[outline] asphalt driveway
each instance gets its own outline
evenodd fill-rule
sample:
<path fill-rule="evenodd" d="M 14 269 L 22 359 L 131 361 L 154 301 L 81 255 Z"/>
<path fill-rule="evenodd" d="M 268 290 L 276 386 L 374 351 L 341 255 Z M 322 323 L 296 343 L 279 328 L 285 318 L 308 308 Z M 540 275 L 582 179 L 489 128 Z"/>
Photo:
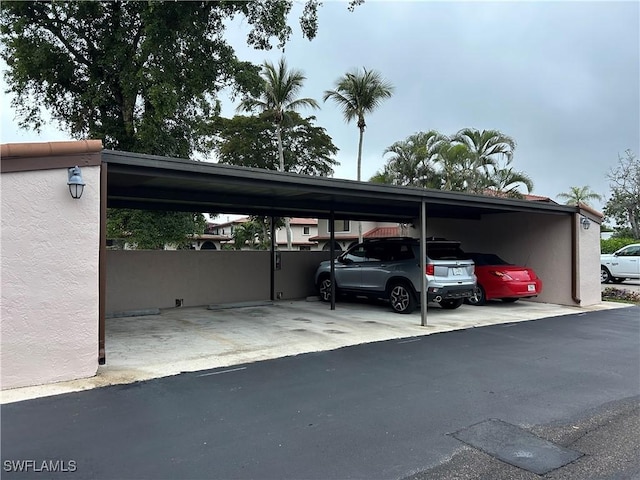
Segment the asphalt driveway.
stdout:
<path fill-rule="evenodd" d="M 326 303 L 302 300 L 192 308 L 163 309 L 158 315 L 106 319 L 107 364 L 99 367 L 96 377 L 61 383 L 2 391 L 2 403 L 87 389 L 114 384 L 128 383 L 187 372 L 314 352 L 331 350 L 347 346 L 392 339 L 409 338 L 450 331 L 616 308 L 622 305 L 607 302 L 587 308 L 571 307 L 524 301 L 508 304 L 498 301 L 479 307 L 464 305 L 456 310 L 444 310 L 436 306 L 428 308 L 428 325 L 422 328 L 419 311 L 409 315 L 394 314 L 387 305 L 362 302 L 340 302 L 333 312 Z"/>
<path fill-rule="evenodd" d="M 453 331 L 446 333 L 385 341 L 199 372 L 2 405 L 2 452 L 3 478 L 45 478 L 32 470 L 17 474 L 7 462 L 29 459 L 38 462 L 54 459 L 74 465 L 73 478 L 111 479 L 216 478 L 306 479 L 401 478 L 436 467 L 467 447 L 454 434 L 492 419 L 519 430 L 570 421 L 590 410 L 640 395 L 640 307 L 630 307 Z M 48 473 L 46 478 L 69 478 L 70 473 Z M 589 456 L 579 451 L 576 463 L 589 461 Z"/>

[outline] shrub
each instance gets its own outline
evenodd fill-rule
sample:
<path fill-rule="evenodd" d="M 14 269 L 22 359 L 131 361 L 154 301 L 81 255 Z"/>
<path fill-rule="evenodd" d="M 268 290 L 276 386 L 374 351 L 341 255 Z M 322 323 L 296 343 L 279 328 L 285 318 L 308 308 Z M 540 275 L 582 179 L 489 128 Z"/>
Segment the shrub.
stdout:
<path fill-rule="evenodd" d="M 616 288 L 612 287 L 608 287 L 603 290 L 602 295 L 603 300 L 615 301 L 633 303 L 640 304 L 640 292 L 634 292 L 629 290 Z"/>
<path fill-rule="evenodd" d="M 632 238 L 627 237 L 623 238 L 614 237 L 605 240 L 601 240 L 601 253 L 606 254 L 610 254 L 627 245 L 635 243 L 639 243 L 640 241 Z"/>

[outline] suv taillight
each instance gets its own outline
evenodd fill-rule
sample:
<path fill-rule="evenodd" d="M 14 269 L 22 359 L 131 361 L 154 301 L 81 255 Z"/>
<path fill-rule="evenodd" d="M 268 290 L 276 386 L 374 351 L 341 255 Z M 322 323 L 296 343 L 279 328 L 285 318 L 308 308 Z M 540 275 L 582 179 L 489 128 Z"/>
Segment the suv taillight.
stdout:
<path fill-rule="evenodd" d="M 425 267 L 425 271 L 426 275 L 430 275 L 433 276 L 434 274 L 434 265 L 432 264 L 427 264 Z"/>

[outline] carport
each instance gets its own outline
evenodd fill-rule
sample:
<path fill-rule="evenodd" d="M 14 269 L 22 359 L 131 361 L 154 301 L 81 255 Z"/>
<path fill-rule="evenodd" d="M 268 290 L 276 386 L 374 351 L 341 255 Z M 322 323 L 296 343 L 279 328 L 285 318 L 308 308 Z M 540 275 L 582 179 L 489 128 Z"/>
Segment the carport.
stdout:
<path fill-rule="evenodd" d="M 263 301 L 275 298 L 298 300 L 313 292 L 312 274 L 320 258 L 327 258 L 327 252 L 191 251 L 108 251 L 106 245 L 106 207 L 251 214 L 269 216 L 313 217 L 330 220 L 374 220 L 412 223 L 417 228 L 413 233 L 424 241 L 425 235 L 461 240 L 465 250 L 495 252 L 512 262 L 532 266 L 545 282 L 545 289 L 534 302 L 585 307 L 600 304 L 599 261 L 599 213 L 582 206 L 570 207 L 555 204 L 297 175 L 125 152 L 105 150 L 99 140 L 2 144 L 2 268 L 3 274 L 0 359 L 2 364 L 1 387 L 5 389 L 92 377 L 105 361 L 105 313 L 113 311 L 111 287 L 117 285 L 127 301 L 134 297 L 143 307 L 170 308 L 174 299 L 185 298 L 184 307 L 239 301 L 231 297 L 229 287 Z M 85 186 L 82 198 L 70 194 L 68 183 L 79 166 Z M 424 307 L 419 321 L 411 316 L 418 330 L 427 322 Z M 121 252 L 119 270 L 110 263 Z M 276 253 L 282 261 L 280 271 L 274 268 Z M 161 299 L 155 293 L 157 288 L 164 288 Z M 250 271 L 242 277 L 233 273 Z"/>
<path fill-rule="evenodd" d="M 429 220 L 447 235 L 458 236 L 483 224 L 488 224 L 491 230 L 499 230 L 511 221 L 514 229 L 535 232 L 536 241 L 546 238 L 545 229 L 567 232 L 571 239 L 557 253 L 556 238 L 549 236 L 548 244 L 540 247 L 549 250 L 549 264 L 557 263 L 557 257 L 571 257 L 566 270 L 557 281 L 558 286 L 570 284 L 570 298 L 573 305 L 581 305 L 581 282 L 592 274 L 597 279 L 597 264 L 584 254 L 591 251 L 592 240 L 581 235 L 590 222 L 601 222 L 599 215 L 586 207 L 565 206 L 547 202 L 539 202 L 408 187 L 403 187 L 284 173 L 124 152 L 103 150 L 101 154 L 101 203 L 100 290 L 99 363 L 105 363 L 106 235 L 105 237 L 106 207 L 170 210 L 179 211 L 236 213 L 276 217 L 311 217 L 328 219 L 330 224 L 339 219 L 388 221 L 419 225 L 423 256 Z M 274 277 L 276 254 L 272 249 L 270 271 L 270 299 L 275 300 Z M 421 325 L 427 324 L 426 294 L 424 284 L 422 290 Z M 493 235 L 485 235 L 482 245 L 492 245 L 497 241 Z M 522 235 L 513 232 L 514 241 L 522 241 Z M 508 242 L 502 230 L 501 241 Z M 333 294 L 331 309 L 336 308 Z"/>

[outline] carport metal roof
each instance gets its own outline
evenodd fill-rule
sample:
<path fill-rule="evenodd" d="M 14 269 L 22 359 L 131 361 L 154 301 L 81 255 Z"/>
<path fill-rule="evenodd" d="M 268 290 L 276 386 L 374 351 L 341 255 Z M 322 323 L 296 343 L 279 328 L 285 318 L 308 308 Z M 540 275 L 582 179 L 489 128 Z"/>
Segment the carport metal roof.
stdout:
<path fill-rule="evenodd" d="M 478 218 L 484 214 L 515 212 L 525 212 L 555 214 L 571 214 L 581 211 L 578 207 L 545 202 L 495 197 L 412 187 L 393 186 L 348 180 L 309 176 L 166 157 L 107 150 L 102 150 L 102 161 L 107 164 L 107 207 L 250 214 L 254 215 L 328 218 L 333 210 L 336 219 L 370 220 L 408 222 L 419 217 L 422 201 L 426 203 L 427 217 Z"/>

